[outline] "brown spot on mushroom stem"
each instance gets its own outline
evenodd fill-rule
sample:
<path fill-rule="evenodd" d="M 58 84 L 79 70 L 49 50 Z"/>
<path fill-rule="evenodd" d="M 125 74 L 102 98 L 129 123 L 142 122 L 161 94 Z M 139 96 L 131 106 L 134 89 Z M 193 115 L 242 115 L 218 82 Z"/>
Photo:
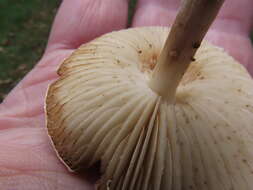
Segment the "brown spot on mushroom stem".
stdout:
<path fill-rule="evenodd" d="M 193 62 L 197 60 L 193 57 L 191 57 L 191 61 Z"/>
<path fill-rule="evenodd" d="M 175 50 L 172 51 L 168 54 L 173 58 L 177 58 L 179 55 L 177 51 Z"/>
<path fill-rule="evenodd" d="M 192 46 L 195 50 L 196 49 L 200 47 L 200 43 L 198 42 L 195 42 L 195 44 L 194 42 Z"/>

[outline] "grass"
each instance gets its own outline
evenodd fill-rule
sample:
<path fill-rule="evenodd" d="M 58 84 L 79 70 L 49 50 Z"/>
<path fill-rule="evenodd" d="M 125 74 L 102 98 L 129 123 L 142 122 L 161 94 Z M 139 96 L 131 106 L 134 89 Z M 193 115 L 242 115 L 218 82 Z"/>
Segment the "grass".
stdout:
<path fill-rule="evenodd" d="M 31 69 L 41 56 L 46 45 L 48 36 L 55 13 L 60 1 L 58 0 L 0 0 L 0 21 L 1 25 L 0 30 L 0 103 L 5 96 L 24 76 Z M 132 17 L 134 8 L 137 0 L 131 0 L 129 8 L 129 24 Z M 253 31 L 251 37 L 253 42 Z"/>
<path fill-rule="evenodd" d="M 0 0 L 0 21 L 1 25 L 0 30 L 0 103 L 3 98 L 30 69 L 31 69 L 41 56 L 46 45 L 49 32 L 52 21 L 55 14 L 58 1 L 54 0 L 6 0 Z"/>

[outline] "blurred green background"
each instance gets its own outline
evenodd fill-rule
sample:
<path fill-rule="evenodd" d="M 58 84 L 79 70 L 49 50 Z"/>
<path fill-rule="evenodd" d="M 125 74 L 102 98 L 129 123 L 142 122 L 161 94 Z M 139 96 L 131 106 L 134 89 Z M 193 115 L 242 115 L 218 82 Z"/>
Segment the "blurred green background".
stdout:
<path fill-rule="evenodd" d="M 53 0 L 0 0 L 0 103 L 3 98 L 16 84 L 33 66 L 40 58 L 46 45 L 48 36 L 52 21 L 56 11 L 59 1 Z"/>
<path fill-rule="evenodd" d="M 59 0 L 0 0 L 0 103 L 5 96 L 17 83 L 34 65 L 40 58 L 46 45 L 51 25 L 58 6 L 61 1 Z M 131 0 L 129 10 L 130 8 L 129 20 L 131 20 L 133 14 L 133 10 L 137 0 Z M 252 38 L 253 40 L 253 33 Z"/>

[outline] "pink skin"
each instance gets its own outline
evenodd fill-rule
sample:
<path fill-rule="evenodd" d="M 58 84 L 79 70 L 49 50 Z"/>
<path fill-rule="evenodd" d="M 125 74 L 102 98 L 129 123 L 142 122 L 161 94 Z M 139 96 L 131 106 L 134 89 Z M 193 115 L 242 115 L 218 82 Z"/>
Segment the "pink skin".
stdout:
<path fill-rule="evenodd" d="M 0 185 L 1 189 L 30 190 L 50 190 L 59 189 L 64 190 L 70 189 L 75 190 L 94 189 L 92 182 L 86 179 L 89 174 L 81 177 L 69 172 L 58 159 L 51 145 L 45 129 L 45 120 L 43 108 L 46 91 L 48 85 L 57 78 L 56 70 L 60 63 L 73 52 L 73 50 L 81 44 L 89 41 L 100 35 L 111 31 L 126 28 L 128 0 L 64 0 L 56 17 L 45 53 L 37 65 L 11 92 L 0 106 Z M 228 0 L 223 7 L 219 15 L 208 34 L 206 38 L 215 44 L 221 46 L 245 66 L 253 73 L 253 49 L 249 37 L 249 33 L 252 25 L 253 17 L 253 0 L 247 0 Z M 175 16 L 179 4 L 179 0 L 139 0 L 133 22 L 133 27 L 148 25 L 171 25 Z"/>

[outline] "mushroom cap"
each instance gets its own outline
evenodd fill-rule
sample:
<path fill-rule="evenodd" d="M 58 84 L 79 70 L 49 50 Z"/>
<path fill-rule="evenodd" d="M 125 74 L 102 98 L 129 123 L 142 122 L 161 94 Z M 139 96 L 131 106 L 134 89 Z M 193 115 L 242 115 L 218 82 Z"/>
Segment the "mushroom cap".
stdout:
<path fill-rule="evenodd" d="M 169 103 L 149 88 L 149 82 L 158 57 L 168 36 L 169 28 L 161 27 L 144 27 L 119 31 L 106 34 L 78 48 L 60 67 L 58 71 L 60 78 L 49 87 L 46 99 L 47 127 L 50 136 L 59 156 L 73 170 L 90 167 L 101 161 L 101 171 L 102 175 L 99 185 L 99 189 L 141 189 L 157 190 L 161 189 L 172 190 L 188 189 L 201 190 L 248 190 L 253 188 L 253 83 L 252 79 L 244 67 L 239 64 L 222 49 L 214 46 L 204 40 L 183 78 L 177 90 L 174 104 Z"/>

